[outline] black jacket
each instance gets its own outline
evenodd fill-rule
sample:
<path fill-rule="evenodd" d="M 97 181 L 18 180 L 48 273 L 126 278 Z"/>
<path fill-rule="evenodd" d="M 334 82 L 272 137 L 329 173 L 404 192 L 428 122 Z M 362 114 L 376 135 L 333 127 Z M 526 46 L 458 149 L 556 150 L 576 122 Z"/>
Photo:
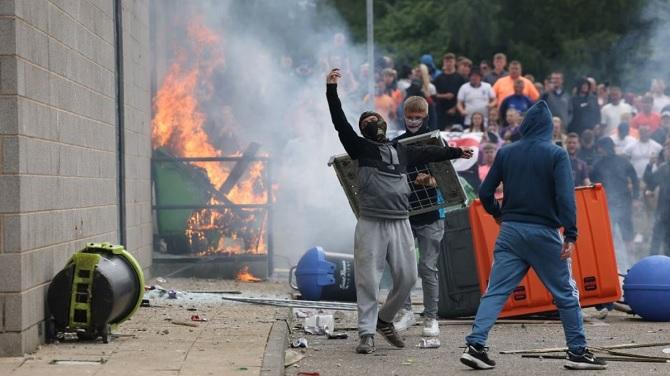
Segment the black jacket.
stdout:
<path fill-rule="evenodd" d="M 423 164 L 419 165 L 408 165 L 408 178 L 412 192 L 410 196 L 410 203 L 413 209 L 418 209 L 421 207 L 420 203 L 436 199 L 437 194 L 437 190 L 434 188 L 420 186 L 416 186 L 414 183 L 418 174 L 418 171 L 422 171 L 428 168 L 428 164 Z M 410 224 L 417 226 L 426 225 L 440 219 L 439 210 L 429 212 L 415 215 L 410 217 Z M 425 124 L 415 133 L 413 134 L 407 131 L 393 140 L 395 142 L 403 139 L 422 134 L 432 131 Z"/>
<path fill-rule="evenodd" d="M 591 182 L 603 184 L 606 191 L 608 206 L 613 207 L 626 207 L 631 204 L 633 198 L 639 197 L 639 181 L 633 165 L 625 158 L 612 153 L 597 160 L 593 166 L 590 176 Z M 628 189 L 629 181 L 632 183 L 632 192 Z"/>
<path fill-rule="evenodd" d="M 338 97 L 336 84 L 327 84 L 327 97 L 331 118 L 340 140 L 348 155 L 354 160 L 358 161 L 358 177 L 359 189 L 358 193 L 360 216 L 373 218 L 390 219 L 403 219 L 408 217 L 410 206 L 409 201 L 410 189 L 407 179 L 407 165 L 412 166 L 458 158 L 463 154 L 460 148 L 445 148 L 437 146 L 417 146 L 405 145 L 395 142 L 380 143 L 358 136 L 347 120 Z"/>
<path fill-rule="evenodd" d="M 657 214 L 664 223 L 670 223 L 670 162 L 662 163 L 654 172 L 651 164 L 647 165 L 644 174 L 643 179 L 647 185 L 647 189 L 652 190 L 660 186 L 657 210 Z"/>
<path fill-rule="evenodd" d="M 601 119 L 600 110 L 595 95 L 589 94 L 586 96 L 576 95 L 571 98 L 569 111 L 571 119 L 568 128 L 568 132 L 574 132 L 580 135 L 585 129 L 593 129 L 595 125 L 600 124 Z"/>

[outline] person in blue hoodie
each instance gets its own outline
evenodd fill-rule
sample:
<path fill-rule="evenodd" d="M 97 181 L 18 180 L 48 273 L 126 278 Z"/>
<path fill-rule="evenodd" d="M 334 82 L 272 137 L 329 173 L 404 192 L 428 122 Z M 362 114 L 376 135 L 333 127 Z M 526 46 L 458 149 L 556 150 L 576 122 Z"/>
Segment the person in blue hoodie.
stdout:
<path fill-rule="evenodd" d="M 480 199 L 486 211 L 501 225 L 494 251 L 494 261 L 486 293 L 482 297 L 471 333 L 466 338 L 466 349 L 459 360 L 474 369 L 491 369 L 496 363 L 488 357 L 486 343 L 490 331 L 509 296 L 528 271 L 531 266 L 553 297 L 561 318 L 568 348 L 566 369 L 606 369 L 605 362 L 595 357 L 587 348 L 578 291 L 571 272 L 571 257 L 577 237 L 575 194 L 570 162 L 566 151 L 552 142 L 552 116 L 545 101 L 540 101 L 529 109 L 520 127 L 521 139 L 500 149 L 488 174 L 480 188 Z M 494 196 L 499 183 L 503 183 L 503 199 L 501 206 Z M 564 228 L 564 235 L 559 232 L 560 226 Z"/>
<path fill-rule="evenodd" d="M 429 54 L 423 54 L 420 59 L 420 63 L 425 65 L 428 67 L 430 76 L 431 76 L 431 79 L 434 79 L 442 73 L 441 70 L 437 69 L 434 63 L 433 55 Z"/>

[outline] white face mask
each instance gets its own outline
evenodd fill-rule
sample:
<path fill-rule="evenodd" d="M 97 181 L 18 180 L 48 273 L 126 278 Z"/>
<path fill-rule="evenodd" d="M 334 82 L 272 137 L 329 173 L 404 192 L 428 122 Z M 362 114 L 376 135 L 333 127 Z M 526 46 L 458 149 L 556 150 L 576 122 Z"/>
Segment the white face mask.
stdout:
<path fill-rule="evenodd" d="M 405 118 L 405 123 L 407 130 L 411 133 L 415 133 L 420 129 L 423 124 L 424 119 L 411 119 Z"/>

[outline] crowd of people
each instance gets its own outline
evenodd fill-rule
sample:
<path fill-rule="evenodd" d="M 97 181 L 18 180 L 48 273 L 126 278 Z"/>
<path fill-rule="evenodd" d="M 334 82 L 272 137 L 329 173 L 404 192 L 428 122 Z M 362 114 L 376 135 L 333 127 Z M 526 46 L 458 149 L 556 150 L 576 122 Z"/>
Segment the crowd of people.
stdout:
<path fill-rule="evenodd" d="M 343 71 L 342 96 L 376 109 L 389 123 L 389 129 L 404 130 L 403 100 L 411 96 L 421 96 L 429 102 L 428 126 L 432 129 L 456 132 L 480 132 L 482 136 L 479 161 L 472 169 L 460 173 L 476 191 L 491 165 L 499 148 L 520 139 L 520 128 L 525 112 L 538 100 L 545 100 L 553 116 L 553 141 L 569 152 L 575 186 L 600 183 L 605 187 L 615 239 L 619 245 L 617 255 L 619 267 L 624 271 L 638 258 L 651 254 L 670 254 L 670 175 L 667 161 L 670 156 L 670 97 L 665 94 L 666 85 L 662 79 L 652 79 L 648 93 L 627 92 L 616 86 L 598 82 L 592 77 L 581 77 L 571 88 L 566 84 L 562 71 L 555 71 L 542 80 L 524 72 L 522 63 L 515 60 L 508 61 L 506 54 L 496 52 L 491 61 L 483 60 L 477 65 L 466 57 L 446 52 L 438 69 L 431 54 L 421 56 L 416 66 L 396 68 L 393 59 L 385 56 L 377 59 L 372 73 L 366 63 L 356 72 L 352 69 Z M 374 75 L 376 93 L 372 103 L 368 97 L 365 83 L 370 74 Z"/>

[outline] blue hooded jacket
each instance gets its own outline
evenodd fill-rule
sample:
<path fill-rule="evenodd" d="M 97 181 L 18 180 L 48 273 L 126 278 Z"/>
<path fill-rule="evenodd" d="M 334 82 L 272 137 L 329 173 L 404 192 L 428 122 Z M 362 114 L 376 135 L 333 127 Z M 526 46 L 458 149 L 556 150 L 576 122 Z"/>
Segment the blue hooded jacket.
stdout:
<path fill-rule="evenodd" d="M 566 151 L 551 142 L 553 129 L 551 113 L 545 101 L 539 101 L 528 110 L 520 128 L 522 136 L 521 140 L 500 149 L 488 174 L 480 188 L 480 199 L 486 211 L 494 217 L 504 221 L 534 223 L 556 228 L 563 227 L 565 240 L 575 242 L 577 237 L 576 216 L 576 206 L 574 192 L 574 184 L 568 155 Z M 502 206 L 494 199 L 495 189 L 502 181 L 504 194 Z"/>

